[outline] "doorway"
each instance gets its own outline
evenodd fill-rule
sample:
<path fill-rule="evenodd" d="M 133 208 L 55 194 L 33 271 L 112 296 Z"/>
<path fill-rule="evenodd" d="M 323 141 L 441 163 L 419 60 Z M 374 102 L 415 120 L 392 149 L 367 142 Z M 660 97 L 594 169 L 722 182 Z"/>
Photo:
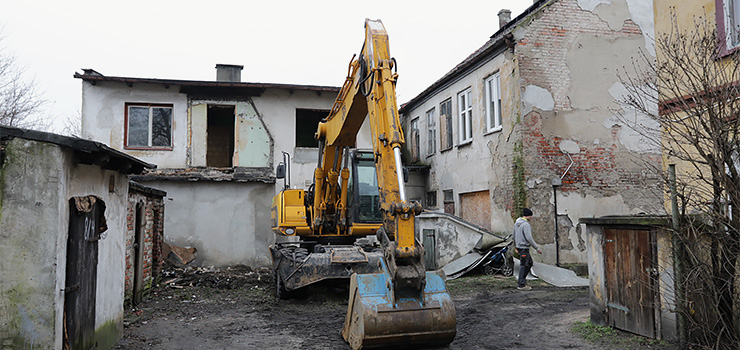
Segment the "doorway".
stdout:
<path fill-rule="evenodd" d="M 143 281 L 144 249 L 144 236 L 146 221 L 144 215 L 144 206 L 140 203 L 136 204 L 135 215 L 134 250 L 134 275 L 133 296 L 132 301 L 133 305 L 137 305 L 141 302 L 144 286 Z"/>
<path fill-rule="evenodd" d="M 616 228 L 604 229 L 604 255 L 606 276 L 605 280 L 607 296 L 606 304 L 608 325 L 651 338 L 655 338 L 656 328 L 655 311 L 659 306 L 655 292 L 655 276 L 657 263 L 654 259 L 655 239 L 654 232 L 646 229 Z"/>
<path fill-rule="evenodd" d="M 206 166 L 211 167 L 232 167 L 235 142 L 235 106 L 221 105 L 208 105 L 207 118 L 207 137 L 206 160 Z"/>
<path fill-rule="evenodd" d="M 86 350 L 95 346 L 96 285 L 97 280 L 98 246 L 100 234 L 106 230 L 104 215 L 105 205 L 103 201 L 93 196 L 71 198 L 69 202 L 70 210 L 66 262 L 66 278 L 64 292 L 64 335 L 65 349 L 75 350 L 80 349 Z"/>

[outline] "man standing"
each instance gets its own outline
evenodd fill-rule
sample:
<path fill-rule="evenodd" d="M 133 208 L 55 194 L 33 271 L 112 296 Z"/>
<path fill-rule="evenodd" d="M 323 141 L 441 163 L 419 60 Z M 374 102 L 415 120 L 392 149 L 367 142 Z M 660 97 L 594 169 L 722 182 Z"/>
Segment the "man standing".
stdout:
<path fill-rule="evenodd" d="M 515 246 L 520 256 L 520 267 L 517 290 L 531 290 L 532 288 L 526 285 L 526 278 L 530 271 L 533 265 L 533 261 L 530 252 L 530 247 L 533 247 L 537 252 L 541 254 L 541 250 L 538 245 L 534 242 L 531 232 L 531 226 L 529 222 L 533 215 L 533 212 L 528 208 L 523 208 L 521 217 L 516 220 L 514 226 L 514 236 Z"/>

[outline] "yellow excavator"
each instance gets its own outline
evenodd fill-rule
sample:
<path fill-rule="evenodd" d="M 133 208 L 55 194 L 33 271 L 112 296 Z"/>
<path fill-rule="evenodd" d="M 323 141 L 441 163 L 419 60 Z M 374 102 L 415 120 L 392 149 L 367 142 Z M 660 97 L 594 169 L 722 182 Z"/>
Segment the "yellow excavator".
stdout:
<path fill-rule="evenodd" d="M 288 298 L 300 288 L 325 279 L 350 278 L 349 302 L 342 335 L 353 349 L 412 344 L 448 344 L 456 335 L 455 309 L 440 272 L 425 270 L 423 246 L 415 236 L 414 219 L 421 211 L 420 203 L 407 200 L 401 154 L 404 138 L 399 119 L 395 90 L 397 78 L 396 63 L 389 53 L 388 35 L 381 21 L 365 19 L 365 43 L 358 57 L 353 57 L 348 70 L 348 75 L 328 115 L 319 124 L 316 137 L 319 142 L 319 155 L 313 183 L 308 190 L 289 188 L 289 156 L 284 152 L 284 163 L 279 165 L 276 172 L 278 178 L 286 178 L 285 187 L 273 200 L 271 211 L 271 229 L 280 235 L 298 237 L 297 241 L 275 244 L 270 247 L 278 298 Z M 372 150 L 354 150 L 357 133 L 367 117 L 372 137 Z"/>

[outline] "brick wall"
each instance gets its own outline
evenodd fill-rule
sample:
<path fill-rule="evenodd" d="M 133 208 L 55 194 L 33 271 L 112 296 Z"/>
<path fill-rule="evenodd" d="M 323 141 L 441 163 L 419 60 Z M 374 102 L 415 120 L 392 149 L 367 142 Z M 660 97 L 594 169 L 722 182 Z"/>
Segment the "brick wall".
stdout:
<path fill-rule="evenodd" d="M 136 215 L 137 207 L 142 213 L 142 222 L 140 244 L 141 244 L 142 264 L 141 270 L 143 294 L 147 294 L 154 283 L 162 267 L 163 259 L 161 255 L 163 238 L 164 204 L 162 196 L 154 194 L 142 192 L 132 189 L 129 193 L 127 212 L 126 251 L 125 298 L 125 305 L 130 305 L 134 299 L 134 292 L 136 261 Z"/>

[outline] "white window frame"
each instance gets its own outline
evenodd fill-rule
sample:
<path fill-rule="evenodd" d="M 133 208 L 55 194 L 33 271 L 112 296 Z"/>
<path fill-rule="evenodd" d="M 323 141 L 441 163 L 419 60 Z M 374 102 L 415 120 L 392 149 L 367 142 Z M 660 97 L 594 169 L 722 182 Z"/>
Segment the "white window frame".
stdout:
<path fill-rule="evenodd" d="M 501 98 L 500 77 L 500 73 L 496 73 L 485 80 L 486 95 L 486 125 L 488 134 L 502 129 L 502 115 Z"/>
<path fill-rule="evenodd" d="M 731 50 L 740 46 L 740 37 L 737 36 L 740 34 L 740 0 L 723 0 L 724 24 L 724 31 L 726 46 L 727 50 Z"/>
<path fill-rule="evenodd" d="M 434 107 L 426 112 L 427 122 L 427 155 L 433 155 L 436 151 L 436 115 Z"/>
<path fill-rule="evenodd" d="M 458 117 L 459 143 L 460 145 L 472 142 L 472 103 L 471 99 L 472 95 L 472 88 L 467 88 L 467 89 L 459 93 L 457 97 L 458 103 Z"/>

